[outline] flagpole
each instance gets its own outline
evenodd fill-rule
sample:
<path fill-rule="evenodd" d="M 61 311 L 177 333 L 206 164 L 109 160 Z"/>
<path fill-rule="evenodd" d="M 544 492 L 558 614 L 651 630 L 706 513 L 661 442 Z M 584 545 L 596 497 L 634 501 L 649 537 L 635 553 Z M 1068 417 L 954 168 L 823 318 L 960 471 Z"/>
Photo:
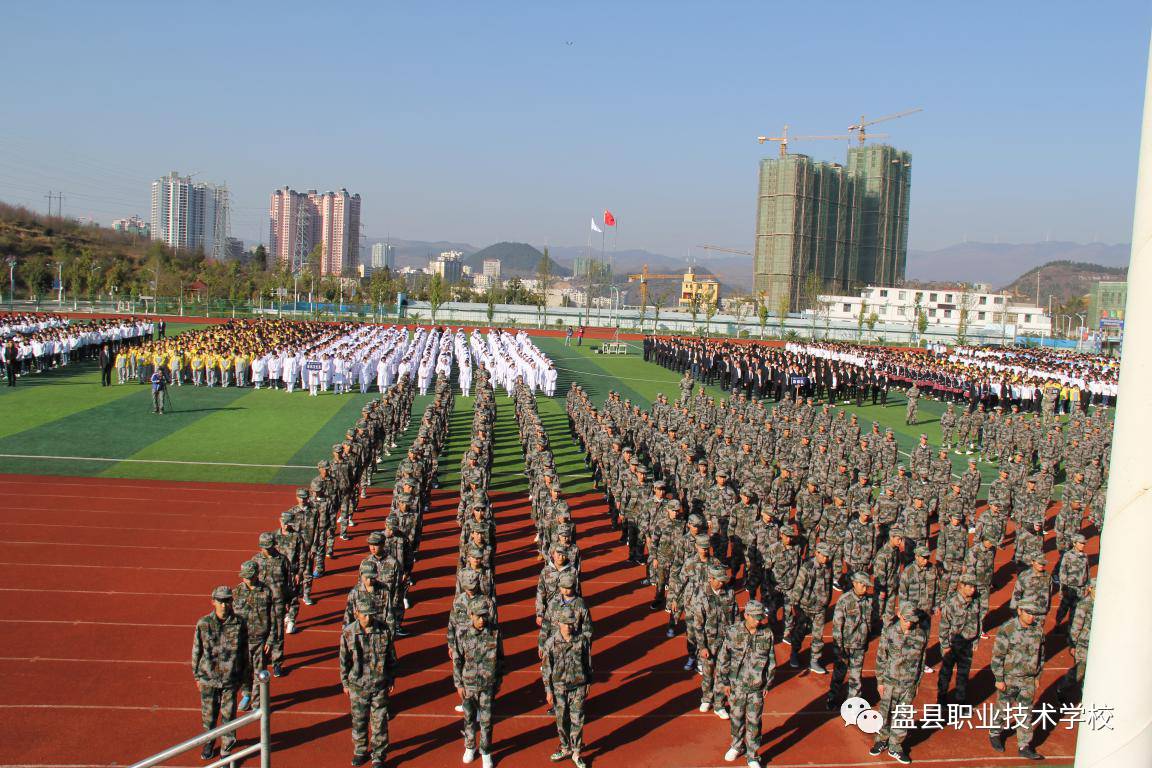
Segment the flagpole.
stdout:
<path fill-rule="evenodd" d="M 590 307 L 592 287 L 591 250 L 591 238 L 592 230 L 589 228 L 585 256 L 584 268 L 586 275 L 586 295 L 584 325 L 587 326 L 590 320 Z"/>

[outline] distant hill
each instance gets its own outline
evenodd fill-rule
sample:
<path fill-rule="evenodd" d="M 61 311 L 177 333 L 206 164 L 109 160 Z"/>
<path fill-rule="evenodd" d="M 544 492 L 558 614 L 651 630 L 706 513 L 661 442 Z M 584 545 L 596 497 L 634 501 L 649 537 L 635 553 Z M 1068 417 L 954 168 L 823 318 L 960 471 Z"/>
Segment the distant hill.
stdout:
<path fill-rule="evenodd" d="M 1113 267 L 1096 264 L 1068 261 L 1053 261 L 1030 270 L 998 290 L 1018 294 L 1036 300 L 1037 290 L 1037 279 L 1039 275 L 1039 295 L 1041 304 L 1046 305 L 1050 294 L 1056 304 L 1062 305 L 1089 292 L 1095 282 L 1113 280 L 1123 280 L 1127 272 L 1127 267 Z"/>
<path fill-rule="evenodd" d="M 995 285 L 1008 285 L 1022 272 L 1048 263 L 1064 261 L 1098 265 L 1105 267 L 1127 267 L 1130 255 L 1130 244 L 1081 243 L 1054 241 L 1018 244 L 967 242 L 932 251 L 909 250 L 907 262 L 907 275 L 908 279 L 940 281 L 979 282 Z"/>
<path fill-rule="evenodd" d="M 367 238 L 366 243 L 362 249 L 361 260 L 366 264 L 371 264 L 371 249 L 374 244 L 380 242 L 388 242 L 396 248 L 396 263 L 398 267 L 410 266 L 415 267 L 426 267 L 430 259 L 445 251 L 460 251 L 467 255 L 478 250 L 475 246 L 465 243 L 446 241 L 430 241 L 408 240 L 397 238 Z"/>
<path fill-rule="evenodd" d="M 476 272 L 481 272 L 483 260 L 496 259 L 501 262 L 501 272 L 502 278 L 509 275 L 532 276 L 536 274 L 543 252 L 528 244 L 512 242 L 498 242 L 466 256 L 465 263 Z M 551 274 L 555 277 L 567 277 L 572 274 L 571 270 L 561 265 L 551 258 L 551 252 L 549 258 Z"/>

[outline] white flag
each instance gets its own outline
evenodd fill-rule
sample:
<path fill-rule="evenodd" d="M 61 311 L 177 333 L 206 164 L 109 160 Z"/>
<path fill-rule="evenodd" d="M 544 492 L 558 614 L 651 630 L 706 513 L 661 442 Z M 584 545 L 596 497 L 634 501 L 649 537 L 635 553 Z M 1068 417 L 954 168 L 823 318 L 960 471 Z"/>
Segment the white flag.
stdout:
<path fill-rule="evenodd" d="M 602 230 L 598 227 L 594 217 L 590 221 L 591 225 L 591 229 L 593 232 L 602 233 Z"/>

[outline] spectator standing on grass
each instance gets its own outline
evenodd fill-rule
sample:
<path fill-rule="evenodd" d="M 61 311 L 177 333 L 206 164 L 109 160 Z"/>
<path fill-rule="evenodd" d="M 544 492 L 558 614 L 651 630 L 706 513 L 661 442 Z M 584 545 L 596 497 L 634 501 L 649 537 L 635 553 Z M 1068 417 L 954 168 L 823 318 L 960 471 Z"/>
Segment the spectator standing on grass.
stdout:
<path fill-rule="evenodd" d="M 111 375 L 114 362 L 114 356 L 109 345 L 106 343 L 101 346 L 99 354 L 99 364 L 101 372 L 101 387 L 111 386 Z"/>
<path fill-rule="evenodd" d="M 6 370 L 7 386 L 14 387 L 16 381 L 17 361 L 18 351 L 14 339 L 9 338 L 3 349 L 3 358 Z"/>
<path fill-rule="evenodd" d="M 166 378 L 162 368 L 156 367 L 153 371 L 150 378 L 153 404 L 153 413 L 164 414 L 164 396 L 166 388 Z"/>
<path fill-rule="evenodd" d="M 250 679 L 250 661 L 246 622 L 233 612 L 231 588 L 219 585 L 212 593 L 213 612 L 201 618 L 196 624 L 192 654 L 192 665 L 195 681 L 200 694 L 203 727 L 208 731 L 233 719 L 236 713 L 236 694 Z M 221 757 L 229 756 L 236 739 L 232 731 L 221 738 Z M 202 759 L 209 759 L 215 754 L 215 741 L 205 744 L 201 753 Z"/>

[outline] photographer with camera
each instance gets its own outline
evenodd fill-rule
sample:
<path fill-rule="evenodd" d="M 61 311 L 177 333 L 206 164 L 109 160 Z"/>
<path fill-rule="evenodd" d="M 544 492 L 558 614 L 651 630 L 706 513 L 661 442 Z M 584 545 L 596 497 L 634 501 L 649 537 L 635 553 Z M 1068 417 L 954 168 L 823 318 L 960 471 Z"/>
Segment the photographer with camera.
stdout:
<path fill-rule="evenodd" d="M 158 365 L 153 370 L 150 381 L 151 381 L 153 408 L 153 413 L 164 414 L 164 408 L 167 385 L 167 378 L 165 373 L 163 367 Z"/>

